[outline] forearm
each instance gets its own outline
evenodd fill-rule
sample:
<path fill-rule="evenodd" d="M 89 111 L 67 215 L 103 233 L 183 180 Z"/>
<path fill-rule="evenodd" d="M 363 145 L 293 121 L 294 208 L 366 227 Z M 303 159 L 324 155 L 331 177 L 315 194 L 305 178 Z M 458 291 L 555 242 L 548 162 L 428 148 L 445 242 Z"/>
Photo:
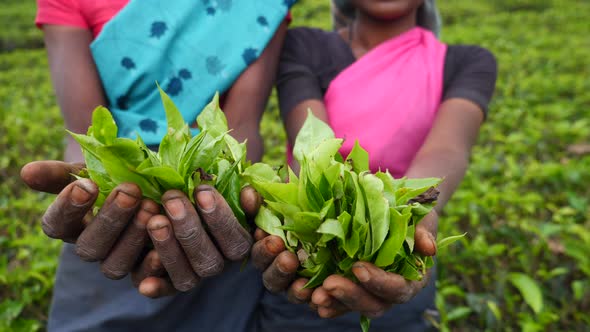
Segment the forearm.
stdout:
<path fill-rule="evenodd" d="M 284 21 L 278 28 L 274 35 L 258 59 L 245 70 L 236 81 L 228 92 L 224 109 L 232 136 L 241 142 L 247 139 L 249 160 L 256 162 L 262 158 L 263 150 L 263 143 L 260 134 L 260 122 L 273 86 L 278 66 L 279 57 L 288 24 Z"/>
<path fill-rule="evenodd" d="M 439 214 L 459 185 L 464 176 L 469 164 L 469 154 L 459 149 L 445 148 L 430 151 L 426 151 L 418 154 L 412 163 L 405 175 L 410 178 L 438 177 L 444 179 L 438 188 L 440 192 L 435 209 Z"/>

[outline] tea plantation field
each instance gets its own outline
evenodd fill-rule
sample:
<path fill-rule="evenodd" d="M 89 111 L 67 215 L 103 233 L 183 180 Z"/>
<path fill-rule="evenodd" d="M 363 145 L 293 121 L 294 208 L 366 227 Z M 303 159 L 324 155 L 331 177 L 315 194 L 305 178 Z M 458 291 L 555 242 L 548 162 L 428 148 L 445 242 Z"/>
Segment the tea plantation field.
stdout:
<path fill-rule="evenodd" d="M 444 235 L 467 232 L 467 237 L 459 243 L 440 251 L 437 305 L 440 312 L 440 329 L 446 331 L 590 331 L 590 145 L 590 1 L 568 0 L 504 0 L 484 1 L 455 0 L 439 1 L 444 23 L 442 38 L 447 43 L 479 44 L 492 50 L 499 62 L 499 76 L 496 94 L 473 156 L 468 174 L 441 218 L 439 232 Z M 29 0 L 4 0 L 0 12 L 0 166 L 0 331 L 31 331 L 44 330 L 60 243 L 45 237 L 40 228 L 40 216 L 54 197 L 29 190 L 20 182 L 19 173 L 21 166 L 32 160 L 61 158 L 65 134 L 59 110 L 55 104 L 41 32 L 34 27 L 35 3 Z M 266 148 L 265 161 L 279 165 L 283 162 L 285 140 L 274 97 L 270 102 L 262 124 Z M 331 28 L 328 0 L 301 0 L 293 11 L 294 24 Z"/>

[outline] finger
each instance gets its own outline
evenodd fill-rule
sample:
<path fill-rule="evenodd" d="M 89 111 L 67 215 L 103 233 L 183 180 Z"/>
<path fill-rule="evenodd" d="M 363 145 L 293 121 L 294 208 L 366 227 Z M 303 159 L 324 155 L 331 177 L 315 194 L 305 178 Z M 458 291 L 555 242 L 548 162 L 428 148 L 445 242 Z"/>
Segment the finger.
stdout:
<path fill-rule="evenodd" d="M 61 239 L 67 242 L 74 242 L 83 230 L 83 220 L 85 216 L 91 209 L 98 196 L 98 188 L 90 179 L 80 179 L 64 188 L 56 198 L 56 199 L 48 208 L 42 218 L 42 228 L 45 234 L 52 238 Z"/>
<path fill-rule="evenodd" d="M 192 269 L 180 245 L 172 235 L 172 226 L 166 216 L 160 215 L 156 215 L 151 218 L 148 223 L 148 232 L 156 250 L 157 250 L 159 258 L 166 269 L 175 288 L 180 291 L 187 291 L 195 287 L 199 280 L 199 278 Z"/>
<path fill-rule="evenodd" d="M 287 289 L 287 288 L 294 278 L 299 264 L 297 257 L 294 253 L 288 251 L 284 251 L 278 255 L 273 262 L 263 273 L 263 283 L 268 290 L 273 293 L 277 293 Z"/>
<path fill-rule="evenodd" d="M 320 286 L 314 290 L 310 300 L 314 303 L 317 308 L 318 315 L 323 318 L 331 318 L 336 317 L 350 311 L 346 306 L 336 299 L 330 295 L 324 287 Z"/>
<path fill-rule="evenodd" d="M 351 312 L 350 311 L 345 305 L 338 301 L 334 300 L 334 304 L 328 307 L 320 306 L 317 307 L 317 312 L 320 317 L 325 318 L 334 318 L 342 315 L 346 313 Z"/>
<path fill-rule="evenodd" d="M 132 272 L 131 277 L 133 283 L 135 287 L 139 287 L 140 283 L 145 279 L 152 276 L 161 277 L 166 275 L 166 270 L 161 261 L 158 253 L 155 249 L 151 249 L 145 256 L 139 265 L 136 266 Z"/>
<path fill-rule="evenodd" d="M 314 290 L 309 288 L 304 288 L 305 284 L 309 281 L 305 278 L 299 278 L 292 283 L 288 290 L 287 296 L 288 300 L 292 303 L 298 304 L 309 303 L 311 300 L 312 294 Z"/>
<path fill-rule="evenodd" d="M 334 299 L 327 291 L 324 287 L 321 286 L 312 291 L 311 302 L 318 306 L 318 307 L 322 306 L 327 307 L 331 306 L 335 301 Z"/>
<path fill-rule="evenodd" d="M 268 236 L 269 236 L 269 234 L 263 230 L 257 227 L 254 233 L 254 237 L 256 241 L 259 241 Z"/>
<path fill-rule="evenodd" d="M 147 231 L 147 223 L 151 217 L 159 213 L 159 208 L 157 203 L 147 199 L 142 201 L 140 208 L 134 217 L 133 222 L 129 224 L 111 251 L 101 265 L 101 269 L 104 275 L 112 279 L 121 279 L 131 271 L 149 238 Z"/>
<path fill-rule="evenodd" d="M 260 195 L 254 188 L 250 186 L 246 186 L 241 190 L 240 195 L 240 202 L 241 206 L 245 213 L 248 218 L 254 218 L 257 214 L 262 202 L 262 199 Z"/>
<path fill-rule="evenodd" d="M 83 260 L 90 261 L 96 261 L 105 259 L 116 241 L 135 213 L 141 201 L 141 190 L 137 185 L 130 183 L 123 183 L 116 187 L 107 198 L 105 202 L 97 215 L 94 219 L 80 235 L 76 243 L 76 252 Z"/>
<path fill-rule="evenodd" d="M 195 199 L 199 213 L 203 220 L 207 225 L 210 232 L 224 256 L 230 260 L 235 261 L 241 260 L 246 257 L 249 253 L 253 243 L 253 239 L 246 229 L 239 223 L 233 212 L 228 204 L 221 194 L 211 186 L 205 185 L 200 185 L 195 191 Z"/>
<path fill-rule="evenodd" d="M 285 245 L 283 241 L 280 237 L 276 236 L 268 236 L 257 242 L 253 245 L 251 256 L 253 265 L 259 270 L 264 271 L 273 261 L 279 254 L 285 250 Z"/>
<path fill-rule="evenodd" d="M 397 274 L 387 272 L 369 263 L 363 262 L 358 262 L 353 265 L 352 270 L 362 287 L 375 296 L 389 303 L 406 303 L 421 289 L 427 284 L 427 275 L 420 281 L 410 281 Z"/>
<path fill-rule="evenodd" d="M 161 277 L 166 275 L 166 270 L 161 261 L 158 253 L 155 249 L 151 249 L 148 253 L 144 258 L 140 264 L 133 270 L 131 277 L 133 283 L 135 287 L 139 287 L 139 286 L 143 280 L 149 277 Z"/>
<path fill-rule="evenodd" d="M 168 278 L 148 277 L 140 283 L 139 288 L 138 286 L 139 293 L 147 297 L 153 298 L 157 298 L 174 295 L 177 292 L 172 283 Z"/>
<path fill-rule="evenodd" d="M 388 307 L 388 305 L 380 299 L 370 293 L 362 287 L 348 279 L 338 275 L 331 275 L 324 281 L 323 286 L 329 294 L 348 308 L 353 311 L 357 311 L 370 318 L 375 318 L 381 316 Z"/>
<path fill-rule="evenodd" d="M 438 220 L 438 216 L 435 211 L 433 211 L 424 217 L 416 227 L 414 238 L 415 240 L 415 249 L 420 253 L 426 256 L 434 256 L 436 253 L 436 239 Z"/>
<path fill-rule="evenodd" d="M 46 161 L 37 161 L 26 164 L 21 170 L 20 176 L 25 183 L 32 189 L 39 191 L 56 194 L 60 193 L 66 186 L 76 179 L 71 174 L 78 174 L 80 170 L 84 167 L 84 164 L 78 163 L 68 163 L 61 161 Z"/>
<path fill-rule="evenodd" d="M 207 234 L 194 207 L 184 193 L 178 190 L 170 190 L 163 195 L 162 200 L 165 209 L 172 223 L 172 227 L 176 238 L 180 244 L 194 271 L 201 277 L 206 277 L 219 274 L 223 269 L 224 263 L 223 258 Z"/>

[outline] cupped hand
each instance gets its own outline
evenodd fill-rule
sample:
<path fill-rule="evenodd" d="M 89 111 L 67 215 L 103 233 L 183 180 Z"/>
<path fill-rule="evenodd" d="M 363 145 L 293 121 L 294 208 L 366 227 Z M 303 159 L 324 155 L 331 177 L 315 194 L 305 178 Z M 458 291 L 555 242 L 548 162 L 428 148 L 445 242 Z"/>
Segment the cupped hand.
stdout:
<path fill-rule="evenodd" d="M 269 235 L 258 229 L 255 234 L 256 242 L 253 247 L 252 254 L 253 263 L 263 271 L 263 282 L 268 290 L 275 293 L 283 291 L 287 291 L 288 300 L 294 303 L 309 303 L 310 307 L 318 312 L 321 317 L 328 318 L 335 317 L 351 311 L 359 312 L 370 318 L 378 317 L 395 304 L 404 303 L 410 300 L 428 283 L 430 271 L 419 281 L 409 281 L 400 275 L 387 272 L 368 262 L 356 262 L 353 266 L 352 271 L 359 283 L 352 281 L 339 275 L 331 275 L 324 281 L 322 285 L 314 289 L 302 288 L 308 280 L 304 278 L 296 278 L 296 272 L 299 262 L 296 255 L 286 250 L 282 239 L 276 236 Z M 436 252 L 436 233 L 438 221 L 438 214 L 433 210 L 416 226 L 415 239 L 415 250 L 425 256 L 434 256 Z"/>
<path fill-rule="evenodd" d="M 141 294 L 153 298 L 173 294 L 176 290 L 185 291 L 194 287 L 201 278 L 219 274 L 224 268 L 224 258 L 233 261 L 243 260 L 249 253 L 253 242 L 251 234 L 241 226 L 224 198 L 212 186 L 202 185 L 195 189 L 194 197 L 196 204 L 196 209 L 182 192 L 175 190 L 168 191 L 163 196 L 162 201 L 166 214 L 153 216 L 147 224 L 149 236 L 154 244 L 154 248 L 132 274 L 133 279 Z M 248 217 L 255 215 L 260 206 L 260 197 L 252 188 L 246 187 L 241 192 L 240 202 Z"/>
<path fill-rule="evenodd" d="M 239 223 L 224 198 L 211 186 L 199 186 L 194 193 L 196 208 L 182 192 L 175 190 L 168 191 L 161 197 L 165 214 L 160 214 L 160 207 L 153 201 L 144 199 L 138 186 L 131 183 L 124 183 L 116 187 L 108 197 L 97 215 L 93 217 L 91 211 L 99 190 L 95 183 L 88 179 L 76 179 L 70 174 L 76 174 L 83 168 L 84 164 L 72 164 L 59 161 L 37 161 L 25 165 L 20 174 L 25 183 L 35 190 L 51 193 L 60 193 L 46 211 L 42 220 L 42 229 L 50 237 L 76 244 L 76 253 L 85 261 L 101 261 L 101 268 L 106 277 L 119 280 L 133 270 L 136 283 L 145 295 L 170 294 L 171 284 L 174 289 L 185 291 L 195 286 L 200 278 L 216 275 L 223 270 L 224 258 L 235 261 L 243 259 L 248 255 L 253 241 L 251 236 Z M 246 213 L 255 214 L 260 204 L 260 199 L 254 190 L 243 190 L 242 199 Z M 141 254 L 151 238 L 155 251 L 138 263 Z M 161 273 L 160 264 L 166 270 L 165 275 Z M 146 286 L 141 287 L 143 279 L 147 279 Z M 157 267 L 158 274 L 148 269 Z"/>
<path fill-rule="evenodd" d="M 85 165 L 57 161 L 37 161 L 25 165 L 21 171 L 21 178 L 31 188 L 39 191 L 59 194 L 42 217 L 42 229 L 49 237 L 75 244 L 76 253 L 85 261 L 101 261 L 101 269 L 106 276 L 113 279 L 123 278 L 131 271 L 148 241 L 146 226 L 151 217 L 159 213 L 159 206 L 151 200 L 142 200 L 141 191 L 137 185 L 130 183 L 124 183 L 117 186 L 107 198 L 96 216 L 92 216 L 92 208 L 98 196 L 98 188 L 95 183 L 88 179 L 75 179 L 71 174 L 77 174 Z"/>

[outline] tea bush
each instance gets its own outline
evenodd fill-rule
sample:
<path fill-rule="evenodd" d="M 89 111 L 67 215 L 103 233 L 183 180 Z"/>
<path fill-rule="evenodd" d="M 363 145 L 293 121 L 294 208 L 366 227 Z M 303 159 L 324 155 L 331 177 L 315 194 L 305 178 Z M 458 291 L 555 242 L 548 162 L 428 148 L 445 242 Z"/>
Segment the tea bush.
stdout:
<path fill-rule="evenodd" d="M 449 43 L 479 44 L 493 51 L 499 63 L 499 77 L 496 93 L 465 179 L 441 218 L 439 229 L 441 235 L 468 232 L 468 236 L 459 243 L 440 251 L 437 266 L 439 274 L 437 303 L 440 313 L 440 328 L 445 331 L 588 331 L 590 324 L 590 211 L 590 155 L 587 151 L 590 140 L 590 43 L 587 15 L 590 10 L 590 2 L 570 0 L 482 1 L 438 1 L 444 20 L 442 39 Z M 60 243 L 43 236 L 38 220 L 53 197 L 29 191 L 17 177 L 21 166 L 31 160 L 61 158 L 64 135 L 63 124 L 53 96 L 41 34 L 34 26 L 34 3 L 8 0 L 3 2 L 0 18 L 4 22 L 0 34 L 0 253 L 0 330 L 29 331 L 44 328 Z M 264 161 L 280 165 L 284 159 L 285 135 L 279 119 L 276 100 L 273 95 L 261 125 L 266 149 Z M 293 10 L 294 24 L 331 28 L 328 1 L 301 0 Z"/>

